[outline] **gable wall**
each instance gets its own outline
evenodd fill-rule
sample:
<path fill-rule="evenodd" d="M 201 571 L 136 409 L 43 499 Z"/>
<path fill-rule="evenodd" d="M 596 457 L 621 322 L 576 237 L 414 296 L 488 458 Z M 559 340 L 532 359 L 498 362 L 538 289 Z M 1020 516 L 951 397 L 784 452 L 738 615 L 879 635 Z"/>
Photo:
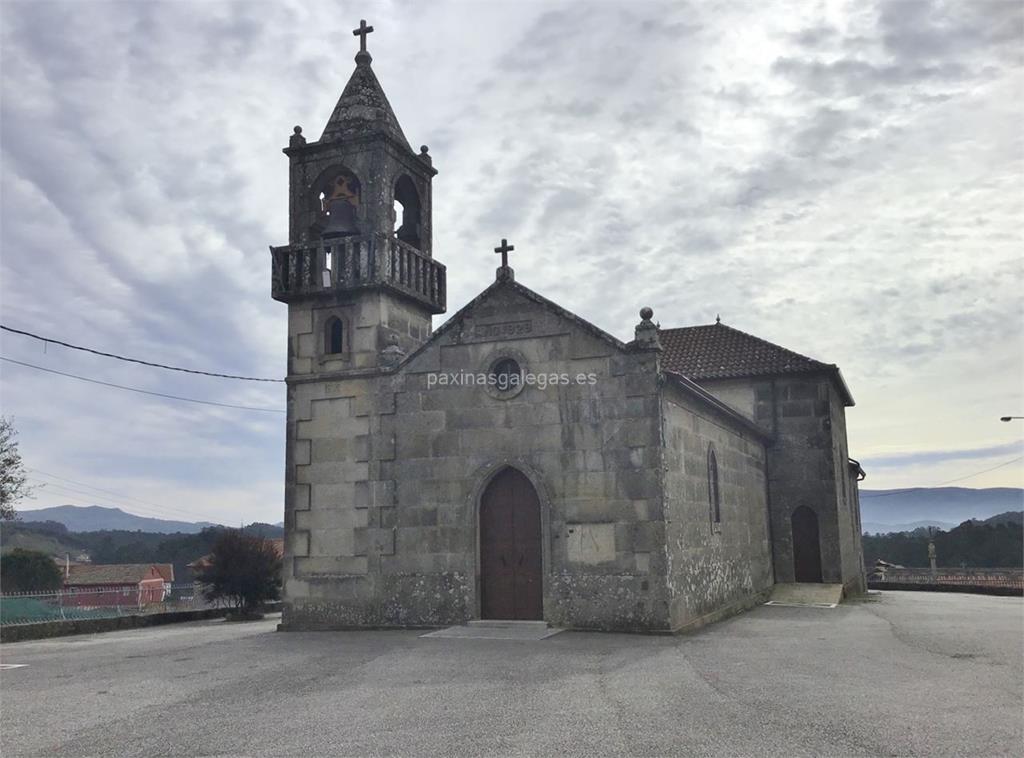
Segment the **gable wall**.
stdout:
<path fill-rule="evenodd" d="M 751 420 L 755 420 L 755 409 L 757 402 L 755 395 L 755 390 L 758 385 L 757 380 L 749 379 L 727 379 L 708 382 L 702 381 L 697 382 L 712 395 L 730 407 Z"/>
<path fill-rule="evenodd" d="M 669 627 L 659 469 L 661 459 L 656 355 L 629 354 L 558 314 L 512 292 L 499 290 L 393 375 L 310 385 L 300 393 L 313 399 L 296 407 L 297 417 L 309 416 L 298 437 L 312 440 L 298 455 L 309 462 L 296 484 L 310 500 L 308 512 L 296 511 L 290 551 L 292 575 L 284 619 L 285 628 L 452 624 L 479 617 L 477 507 L 486 481 L 504 465 L 515 465 L 534 482 L 541 500 L 544 542 L 544 612 L 549 623 L 574 628 L 665 631 Z M 595 374 L 596 381 L 546 387 L 528 386 L 513 399 L 498 399 L 486 386 L 441 384 L 438 373 L 485 372 L 499 354 L 514 355 L 533 374 Z"/>
<path fill-rule="evenodd" d="M 765 448 L 757 436 L 721 419 L 675 388 L 666 386 L 662 402 L 665 448 L 665 506 L 669 594 L 673 629 L 693 628 L 760 601 L 773 582 L 765 475 Z M 714 446 L 719 476 L 721 522 L 717 527 L 712 523 L 707 459 L 709 444 Z"/>

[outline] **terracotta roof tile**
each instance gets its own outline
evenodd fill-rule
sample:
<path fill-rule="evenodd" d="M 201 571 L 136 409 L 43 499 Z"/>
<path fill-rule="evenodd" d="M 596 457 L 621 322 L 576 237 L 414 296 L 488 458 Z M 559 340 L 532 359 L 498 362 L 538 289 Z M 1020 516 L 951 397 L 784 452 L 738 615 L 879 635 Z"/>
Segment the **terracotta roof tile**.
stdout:
<path fill-rule="evenodd" d="M 72 564 L 69 568 L 69 574 L 64 583 L 70 585 L 111 585 L 136 584 L 147 579 L 161 578 L 159 573 L 153 564 Z"/>
<path fill-rule="evenodd" d="M 773 375 L 828 370 L 834 370 L 835 366 L 818 361 L 720 323 L 708 325 L 659 330 L 659 337 L 663 348 L 662 365 L 665 370 L 679 373 L 694 380 L 732 378 L 766 375 Z"/>

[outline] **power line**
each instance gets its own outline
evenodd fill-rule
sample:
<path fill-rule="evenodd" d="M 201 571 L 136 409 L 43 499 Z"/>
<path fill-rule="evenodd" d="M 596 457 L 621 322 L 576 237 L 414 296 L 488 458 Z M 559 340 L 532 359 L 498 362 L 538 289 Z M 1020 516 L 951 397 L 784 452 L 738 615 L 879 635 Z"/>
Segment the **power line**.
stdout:
<path fill-rule="evenodd" d="M 1024 456 L 1019 456 L 1015 458 L 1004 462 L 988 469 L 965 476 L 942 482 L 934 486 L 941 486 L 977 476 L 1003 467 L 1022 460 Z"/>
<path fill-rule="evenodd" d="M 1024 456 L 1019 456 L 999 464 L 993 467 L 964 476 L 941 482 L 930 487 L 938 487 L 972 478 L 995 470 L 1022 460 Z M 903 494 L 907 492 L 916 491 L 929 488 L 925 487 L 913 487 L 915 488 L 900 489 L 887 492 L 861 495 L 861 499 L 889 496 Z"/>
<path fill-rule="evenodd" d="M 62 488 L 64 492 L 54 492 L 55 496 L 59 498 L 62 503 L 67 504 L 87 506 L 96 506 L 117 508 L 129 514 L 147 518 L 155 518 L 163 520 L 169 520 L 166 515 L 136 505 L 126 506 L 116 501 L 107 499 L 97 500 L 95 496 L 84 491 L 51 482 L 42 482 L 36 478 L 34 481 L 44 483 L 47 487 Z M 76 492 L 82 494 L 66 494 L 69 492 Z M 146 515 L 141 516 L 138 512 Z M 177 520 L 184 520 L 179 517 Z"/>
<path fill-rule="evenodd" d="M 171 513 L 182 514 L 192 517 L 206 518 L 198 513 L 153 502 L 120 492 L 95 486 L 90 484 L 47 472 L 36 468 L 27 469 L 34 474 L 55 479 L 102 493 L 122 499 L 134 501 L 158 510 Z M 50 486 L 70 488 L 58 483 L 40 480 L 36 476 L 37 481 Z M 92 493 L 84 493 L 96 497 Z M 134 505 L 130 507 L 139 507 Z"/>
<path fill-rule="evenodd" d="M 62 499 L 74 499 L 83 501 L 89 505 L 117 508 L 126 512 L 135 511 L 140 511 L 150 518 L 161 518 L 165 520 L 170 520 L 165 512 L 152 508 L 136 505 L 127 505 L 80 488 L 44 480 L 33 476 L 28 477 L 35 485 L 58 490 L 55 494 Z M 177 520 L 182 520 L 182 516 L 177 516 Z M 70 495 L 65 493 L 78 493 Z"/>
<path fill-rule="evenodd" d="M 36 365 L 0 356 L 2 361 L 30 368 L 45 372 L 100 385 L 138 393 L 170 399 L 215 406 L 237 409 L 266 412 L 285 413 L 284 409 L 236 405 L 166 394 L 97 380 Z"/>
<path fill-rule="evenodd" d="M 260 382 L 284 382 L 284 379 L 265 378 L 226 374 L 222 373 L 191 369 L 152 362 L 97 350 L 38 335 L 27 331 L 16 329 L 0 324 L 1 330 L 29 337 L 43 342 L 118 360 L 174 371 L 220 378 Z"/>

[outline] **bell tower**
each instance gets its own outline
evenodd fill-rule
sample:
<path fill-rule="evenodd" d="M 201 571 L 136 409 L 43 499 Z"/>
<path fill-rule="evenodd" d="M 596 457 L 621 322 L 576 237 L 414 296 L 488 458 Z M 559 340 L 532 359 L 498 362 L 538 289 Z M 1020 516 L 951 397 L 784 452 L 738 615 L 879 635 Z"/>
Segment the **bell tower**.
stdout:
<path fill-rule="evenodd" d="M 431 181 L 436 172 L 424 146 L 417 155 L 411 148 L 372 69 L 365 36 L 373 30 L 362 21 L 355 33 L 361 41 L 354 70 L 318 141 L 309 143 L 298 126 L 284 151 L 290 161 L 289 244 L 272 248 L 272 297 L 288 305 L 288 347 L 285 491 L 284 617 L 281 628 L 288 629 L 294 614 L 339 603 L 338 590 L 374 599 L 375 579 L 383 556 L 393 554 L 395 431 L 387 426 L 394 413 L 392 393 L 387 392 L 393 368 L 430 337 L 432 315 L 445 312 L 446 288 L 445 267 L 432 258 Z M 347 577 L 346 583 L 324 581 L 324 577 Z"/>
<path fill-rule="evenodd" d="M 373 70 L 365 38 L 374 29 L 363 21 L 353 34 L 360 37 L 360 49 L 355 58 L 356 65 L 318 141 L 309 143 L 297 125 L 284 152 L 290 160 L 289 245 L 272 248 L 272 297 L 289 305 L 289 377 L 377 367 L 400 353 L 408 353 L 430 336 L 432 315 L 445 312 L 445 267 L 432 258 L 431 181 L 436 172 L 425 145 L 418 154 L 412 150 Z"/>

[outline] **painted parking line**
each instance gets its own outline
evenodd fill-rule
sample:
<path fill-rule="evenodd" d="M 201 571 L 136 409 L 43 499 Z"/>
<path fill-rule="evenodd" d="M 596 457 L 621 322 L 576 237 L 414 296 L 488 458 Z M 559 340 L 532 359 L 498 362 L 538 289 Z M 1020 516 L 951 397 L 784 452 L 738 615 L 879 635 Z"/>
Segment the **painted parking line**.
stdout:
<path fill-rule="evenodd" d="M 28 666 L 28 664 L 18 664 L 0 663 L 0 670 L 14 669 Z"/>

